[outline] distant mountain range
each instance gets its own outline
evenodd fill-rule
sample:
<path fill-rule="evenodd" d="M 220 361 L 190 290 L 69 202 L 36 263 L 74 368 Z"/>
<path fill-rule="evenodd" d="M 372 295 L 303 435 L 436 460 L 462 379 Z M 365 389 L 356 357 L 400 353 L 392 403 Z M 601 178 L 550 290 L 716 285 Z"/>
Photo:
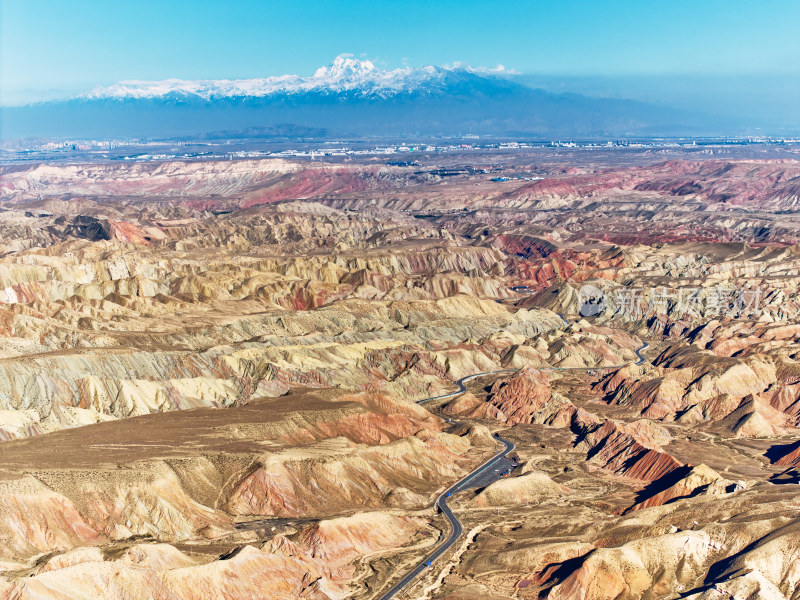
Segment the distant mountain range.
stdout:
<path fill-rule="evenodd" d="M 212 101 L 234 98 L 259 98 L 285 96 L 297 96 L 314 93 L 332 95 L 346 94 L 366 98 L 389 99 L 400 94 L 418 91 L 429 92 L 446 90 L 449 76 L 456 71 L 468 72 L 468 69 L 449 69 L 431 66 L 420 69 L 404 68 L 389 70 L 377 69 L 373 63 L 339 55 L 329 66 L 320 68 L 310 77 L 287 75 L 245 80 L 218 80 L 190 81 L 173 79 L 162 81 L 125 81 L 103 88 L 97 89 L 84 97 L 93 100 L 105 99 L 158 98 L 163 99 L 167 97 Z"/>
<path fill-rule="evenodd" d="M 211 132 L 262 131 L 291 123 L 298 131 L 310 131 L 340 137 L 473 134 L 504 137 L 590 137 L 664 135 L 703 135 L 734 134 L 730 124 L 699 115 L 634 101 L 593 98 L 576 94 L 556 94 L 529 87 L 510 78 L 463 67 L 432 67 L 383 70 L 368 61 L 341 56 L 309 77 L 286 75 L 259 79 L 191 81 L 173 79 L 161 81 L 124 81 L 75 98 L 2 109 L 2 137 L 147 138 L 206 136 Z"/>

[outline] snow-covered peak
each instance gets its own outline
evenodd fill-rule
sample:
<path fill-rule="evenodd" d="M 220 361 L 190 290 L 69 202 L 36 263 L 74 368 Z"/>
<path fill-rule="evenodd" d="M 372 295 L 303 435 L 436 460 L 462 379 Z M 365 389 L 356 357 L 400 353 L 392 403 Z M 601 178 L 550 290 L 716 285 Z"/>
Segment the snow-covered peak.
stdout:
<path fill-rule="evenodd" d="M 372 74 L 377 70 L 375 66 L 371 61 L 367 60 L 362 61 L 345 55 L 341 55 L 336 57 L 332 63 L 326 67 L 321 67 L 315 71 L 313 77 L 317 79 L 333 79 L 337 80 L 358 78 L 359 79 L 367 77 Z"/>
<path fill-rule="evenodd" d="M 159 81 L 144 81 L 138 80 L 122 81 L 107 87 L 99 87 L 83 97 L 90 99 L 117 98 L 157 98 L 172 95 L 209 99 L 232 97 L 260 97 L 278 94 L 295 94 L 309 92 L 334 93 L 346 91 L 386 97 L 402 92 L 415 90 L 442 78 L 445 74 L 457 71 L 474 71 L 459 65 L 440 67 L 429 66 L 417 69 L 406 67 L 390 70 L 379 69 L 370 61 L 357 59 L 347 55 L 339 55 L 330 65 L 317 69 L 312 76 L 306 77 L 295 75 L 274 76 L 263 78 L 232 80 L 189 80 L 171 79 Z"/>

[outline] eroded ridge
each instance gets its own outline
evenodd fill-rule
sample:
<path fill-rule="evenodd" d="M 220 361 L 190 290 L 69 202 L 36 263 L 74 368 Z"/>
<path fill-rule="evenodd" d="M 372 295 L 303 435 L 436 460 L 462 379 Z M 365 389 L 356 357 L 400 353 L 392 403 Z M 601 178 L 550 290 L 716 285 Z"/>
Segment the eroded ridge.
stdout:
<path fill-rule="evenodd" d="M 412 165 L 370 161 L 212 160 L 2 167 L 0 229 L 0 599 L 107 598 L 358 598 L 499 599 L 790 598 L 797 596 L 796 484 L 800 481 L 800 394 L 797 230 L 798 162 L 785 155 L 748 155 L 746 148 L 708 156 L 692 150 L 559 152 L 549 149 L 496 153 L 469 152 L 422 156 Z"/>

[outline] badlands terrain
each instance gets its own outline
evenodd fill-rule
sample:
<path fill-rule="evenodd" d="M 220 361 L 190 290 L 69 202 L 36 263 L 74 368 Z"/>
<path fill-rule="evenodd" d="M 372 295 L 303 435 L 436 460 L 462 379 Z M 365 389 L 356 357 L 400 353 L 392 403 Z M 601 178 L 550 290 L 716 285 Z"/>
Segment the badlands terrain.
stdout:
<path fill-rule="evenodd" d="M 601 600 L 688 598 L 696 600 L 800 598 L 800 161 L 795 153 L 754 148 L 745 152 L 511 151 L 420 156 L 404 167 L 385 162 L 259 160 L 11 165 L 0 171 L 0 599 L 378 599 L 450 534 L 450 525 L 434 504 L 441 493 L 502 449 L 494 433 L 513 444 L 508 473 L 495 472 L 447 498 L 465 533 L 395 598 Z M 416 404 L 454 391 L 461 377 L 485 373 L 465 382 L 465 392 Z"/>

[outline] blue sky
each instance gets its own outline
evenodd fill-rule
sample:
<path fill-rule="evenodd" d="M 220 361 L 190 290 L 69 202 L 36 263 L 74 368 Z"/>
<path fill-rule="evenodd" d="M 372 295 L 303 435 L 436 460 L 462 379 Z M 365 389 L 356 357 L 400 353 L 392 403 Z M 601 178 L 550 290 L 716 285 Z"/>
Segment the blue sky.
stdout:
<path fill-rule="evenodd" d="M 706 74 L 729 81 L 768 76 L 779 88 L 783 80 L 790 87 L 773 92 L 785 96 L 800 79 L 800 0 L 604 0 L 494 1 L 338 0 L 334 1 L 168 0 L 0 0 L 0 103 L 13 104 L 73 94 L 123 79 L 204 78 L 245 78 L 287 73 L 309 74 L 342 52 L 367 57 L 380 66 L 447 64 L 459 61 L 475 66 L 503 66 L 547 79 L 624 81 L 633 78 L 669 78 L 692 76 L 701 83 Z M 625 95 L 624 85 L 611 95 Z"/>

